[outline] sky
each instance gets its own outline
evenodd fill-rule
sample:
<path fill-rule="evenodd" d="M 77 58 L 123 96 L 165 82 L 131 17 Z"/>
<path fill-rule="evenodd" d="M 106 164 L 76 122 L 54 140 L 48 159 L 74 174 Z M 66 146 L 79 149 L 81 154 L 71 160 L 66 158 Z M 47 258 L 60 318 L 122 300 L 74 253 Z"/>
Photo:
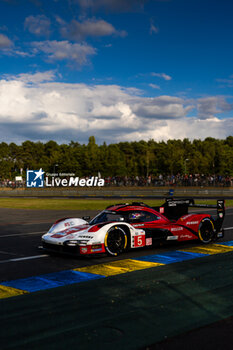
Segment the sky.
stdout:
<path fill-rule="evenodd" d="M 97 144 L 145 140 L 166 141 L 170 139 L 204 139 L 208 137 L 223 139 L 233 134 L 233 2 L 228 0 L 48 0 L 0 0 L 0 142 L 14 142 L 18 144 L 26 140 L 45 142 L 52 139 L 60 143 L 68 143 L 72 140 L 81 143 L 87 143 L 90 136 L 95 136 Z"/>

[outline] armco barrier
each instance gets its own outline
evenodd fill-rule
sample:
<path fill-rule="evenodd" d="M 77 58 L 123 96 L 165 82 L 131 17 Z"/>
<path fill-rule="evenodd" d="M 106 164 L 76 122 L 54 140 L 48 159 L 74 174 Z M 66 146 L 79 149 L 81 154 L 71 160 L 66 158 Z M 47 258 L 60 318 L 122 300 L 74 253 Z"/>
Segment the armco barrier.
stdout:
<path fill-rule="evenodd" d="M 174 197 L 209 197 L 218 198 L 222 197 L 229 198 L 233 197 L 233 187 L 225 187 L 221 188 L 217 187 L 179 187 L 175 188 L 165 187 L 146 187 L 120 187 L 82 188 L 63 188 L 45 189 L 47 188 L 39 189 L 0 189 L 0 197 L 70 197 L 79 198 L 83 197 L 92 198 L 109 198 L 113 197 L 126 198 L 154 198 L 160 198 L 174 195 Z"/>

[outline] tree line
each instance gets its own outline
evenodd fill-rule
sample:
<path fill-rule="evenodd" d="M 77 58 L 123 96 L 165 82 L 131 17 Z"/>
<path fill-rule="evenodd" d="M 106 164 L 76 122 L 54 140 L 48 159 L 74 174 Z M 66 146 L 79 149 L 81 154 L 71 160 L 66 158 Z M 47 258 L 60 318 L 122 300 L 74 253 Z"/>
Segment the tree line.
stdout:
<path fill-rule="evenodd" d="M 81 144 L 72 140 L 69 144 L 59 144 L 54 141 L 49 141 L 45 143 L 39 142 L 26 141 L 19 145 L 12 143 L 8 144 L 4 142 L 0 143 L 0 179 L 14 179 L 15 176 L 21 174 L 25 177 L 26 169 L 30 169 L 34 170 L 42 168 L 45 172 L 66 173 L 74 173 L 78 176 L 94 176 L 100 173 L 102 177 L 125 176 L 157 176 L 160 174 L 169 175 L 186 174 L 217 174 L 233 176 L 233 136 L 230 136 L 223 140 L 221 140 L 209 137 L 204 140 L 196 139 L 192 141 L 186 138 L 182 140 L 172 140 L 157 142 L 152 139 L 148 141 L 121 142 L 114 144 L 108 144 L 97 145 L 94 136 L 90 136 L 88 144 Z"/>

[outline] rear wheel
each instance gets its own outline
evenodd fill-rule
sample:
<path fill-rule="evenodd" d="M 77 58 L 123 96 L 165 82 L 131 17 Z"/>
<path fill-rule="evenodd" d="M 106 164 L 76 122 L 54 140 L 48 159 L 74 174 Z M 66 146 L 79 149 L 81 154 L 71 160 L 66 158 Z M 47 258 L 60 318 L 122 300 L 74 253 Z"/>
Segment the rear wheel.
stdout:
<path fill-rule="evenodd" d="M 199 226 L 199 228 L 198 232 L 199 238 L 202 242 L 202 243 L 207 244 L 211 242 L 214 238 L 214 234 L 215 234 L 214 230 L 214 226 L 213 221 L 209 218 L 204 218 L 201 222 Z"/>
<path fill-rule="evenodd" d="M 114 226 L 110 228 L 106 234 L 105 239 L 105 247 L 107 254 L 113 256 L 117 256 L 125 250 L 127 245 L 127 236 L 125 232 L 122 228 L 117 226 Z"/>

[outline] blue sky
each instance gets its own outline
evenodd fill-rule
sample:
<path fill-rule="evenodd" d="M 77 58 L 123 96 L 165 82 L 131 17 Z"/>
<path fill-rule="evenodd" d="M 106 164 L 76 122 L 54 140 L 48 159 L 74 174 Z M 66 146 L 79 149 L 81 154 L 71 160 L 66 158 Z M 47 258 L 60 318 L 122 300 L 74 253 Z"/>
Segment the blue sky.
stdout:
<path fill-rule="evenodd" d="M 19 143 L 27 139 L 35 141 L 46 141 L 50 139 L 68 143 L 72 140 L 86 143 L 91 135 L 95 136 L 98 143 L 155 139 L 159 140 L 209 137 L 224 138 L 232 134 L 233 130 L 233 44 L 233 24 L 232 17 L 233 3 L 228 0 L 217 1 L 203 0 L 54 0 L 47 1 L 36 0 L 0 0 L 0 141 Z"/>

